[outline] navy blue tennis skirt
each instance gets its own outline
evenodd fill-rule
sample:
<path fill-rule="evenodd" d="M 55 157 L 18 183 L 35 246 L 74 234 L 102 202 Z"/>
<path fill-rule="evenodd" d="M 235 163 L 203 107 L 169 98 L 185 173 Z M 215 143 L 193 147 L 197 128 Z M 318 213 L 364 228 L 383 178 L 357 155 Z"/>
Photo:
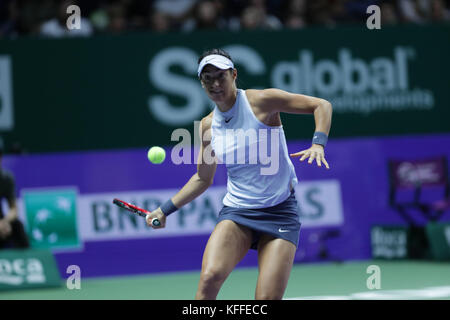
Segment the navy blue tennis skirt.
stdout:
<path fill-rule="evenodd" d="M 283 202 L 277 205 L 270 207 L 257 209 L 237 208 L 224 206 L 219 213 L 217 223 L 223 220 L 231 220 L 250 229 L 253 234 L 251 249 L 256 249 L 260 238 L 262 234 L 267 234 L 290 241 L 298 247 L 300 228 L 301 224 L 299 220 L 299 209 L 297 201 L 295 197 L 295 191 L 293 190 L 288 198 Z"/>

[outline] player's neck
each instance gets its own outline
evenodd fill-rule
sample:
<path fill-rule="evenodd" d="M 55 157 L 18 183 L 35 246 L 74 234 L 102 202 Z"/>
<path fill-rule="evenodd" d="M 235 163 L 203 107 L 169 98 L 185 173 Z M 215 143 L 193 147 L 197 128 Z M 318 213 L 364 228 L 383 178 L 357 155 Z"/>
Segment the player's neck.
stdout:
<path fill-rule="evenodd" d="M 216 102 L 217 107 L 218 107 L 221 112 L 225 112 L 231 109 L 235 103 L 237 98 L 237 89 L 235 88 L 227 99 L 222 102 Z"/>

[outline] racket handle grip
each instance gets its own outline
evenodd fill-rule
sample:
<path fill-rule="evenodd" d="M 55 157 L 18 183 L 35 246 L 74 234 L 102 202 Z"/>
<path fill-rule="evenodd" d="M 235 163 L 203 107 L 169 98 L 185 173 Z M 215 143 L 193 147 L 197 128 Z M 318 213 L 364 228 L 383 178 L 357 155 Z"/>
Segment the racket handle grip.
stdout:
<path fill-rule="evenodd" d="M 151 222 L 153 226 L 157 227 L 161 225 L 161 224 L 159 220 L 160 219 L 154 218 L 153 218 Z"/>

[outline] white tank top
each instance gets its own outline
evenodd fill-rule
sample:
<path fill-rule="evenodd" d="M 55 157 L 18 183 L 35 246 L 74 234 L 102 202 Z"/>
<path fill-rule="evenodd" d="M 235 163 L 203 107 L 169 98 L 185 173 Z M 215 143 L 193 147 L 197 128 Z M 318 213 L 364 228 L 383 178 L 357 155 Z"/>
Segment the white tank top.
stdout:
<path fill-rule="evenodd" d="M 225 112 L 221 112 L 215 105 L 211 129 L 211 146 L 220 163 L 225 163 L 228 177 L 227 186 L 227 193 L 223 200 L 223 205 L 240 208 L 262 208 L 274 206 L 282 202 L 288 198 L 291 190 L 298 182 L 293 165 L 289 157 L 283 126 L 268 126 L 257 119 L 250 106 L 244 90 L 238 88 L 236 101 L 232 108 Z"/>

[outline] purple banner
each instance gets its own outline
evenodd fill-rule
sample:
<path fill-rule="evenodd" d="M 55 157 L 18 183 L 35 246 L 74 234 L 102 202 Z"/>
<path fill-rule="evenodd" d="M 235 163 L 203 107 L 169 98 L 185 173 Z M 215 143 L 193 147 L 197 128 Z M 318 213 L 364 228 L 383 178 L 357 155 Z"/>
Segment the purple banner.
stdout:
<path fill-rule="evenodd" d="M 420 160 L 394 160 L 390 161 L 390 167 L 394 185 L 403 188 L 408 188 L 415 187 L 419 185 L 423 186 L 432 185 L 441 185 L 445 184 L 447 177 L 447 171 L 444 169 L 446 164 L 446 158 L 444 157 Z"/>
<path fill-rule="evenodd" d="M 342 260 L 352 260 L 367 259 L 371 257 L 370 240 L 370 227 L 376 224 L 405 224 L 397 212 L 389 207 L 389 161 L 422 161 L 433 158 L 445 157 L 447 164 L 450 157 L 450 134 L 424 136 L 345 139 L 330 139 L 326 151 L 326 158 L 330 166 L 330 170 L 293 159 L 300 185 L 307 182 L 335 180 L 339 182 L 342 204 L 343 220 L 341 225 L 302 228 L 296 262 L 311 262 L 329 259 Z M 180 189 L 196 171 L 196 165 L 175 165 L 170 162 L 170 148 L 166 148 L 167 158 L 163 165 L 153 165 L 147 159 L 146 149 L 14 156 L 5 156 L 3 166 L 14 173 L 19 197 L 23 189 L 77 186 L 80 196 L 91 194 L 169 189 Z M 54 253 L 62 276 L 66 276 L 65 271 L 68 265 L 75 264 L 80 266 L 85 277 L 201 269 L 201 257 L 209 235 L 202 234 L 120 240 L 86 241 L 82 251 Z M 226 170 L 222 164 L 217 169 L 213 187 L 226 186 Z M 307 148 L 310 140 L 288 142 L 289 153 L 293 153 Z M 256 254 L 253 250 L 238 266 L 253 266 L 257 264 Z M 423 199 L 441 197 L 442 191 L 435 190 Z M 446 212 L 441 218 L 445 221 L 450 221 L 450 213 Z M 425 219 L 417 212 L 417 220 L 425 224 Z"/>

